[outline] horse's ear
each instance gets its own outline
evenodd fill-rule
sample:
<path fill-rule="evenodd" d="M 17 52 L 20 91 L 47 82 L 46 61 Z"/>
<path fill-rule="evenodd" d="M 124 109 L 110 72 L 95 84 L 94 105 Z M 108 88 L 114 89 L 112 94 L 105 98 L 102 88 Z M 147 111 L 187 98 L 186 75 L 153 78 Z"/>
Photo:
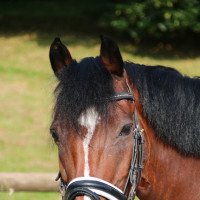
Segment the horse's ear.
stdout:
<path fill-rule="evenodd" d="M 52 44 L 51 45 L 49 53 L 50 61 L 52 68 L 56 76 L 58 75 L 61 70 L 65 67 L 69 65 L 73 62 L 73 60 L 69 51 L 62 43 L 60 39 L 61 38 L 55 38 Z"/>
<path fill-rule="evenodd" d="M 121 77 L 122 75 L 123 77 L 123 60 L 118 46 L 111 38 L 103 36 L 101 36 L 101 40 L 100 57 L 103 64 L 107 69 L 109 71 L 113 74 L 114 74 Z"/>

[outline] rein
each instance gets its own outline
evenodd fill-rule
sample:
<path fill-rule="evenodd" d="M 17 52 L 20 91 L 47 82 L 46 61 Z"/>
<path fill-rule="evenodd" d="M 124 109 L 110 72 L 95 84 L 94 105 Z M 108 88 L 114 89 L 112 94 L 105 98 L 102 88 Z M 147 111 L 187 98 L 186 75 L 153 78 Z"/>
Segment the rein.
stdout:
<path fill-rule="evenodd" d="M 137 186 L 140 180 L 141 176 L 141 170 L 143 169 L 144 155 L 144 139 L 143 132 L 144 130 L 140 128 L 139 122 L 136 110 L 134 112 L 133 118 L 135 126 L 133 133 L 134 146 L 132 154 L 132 158 L 130 167 L 126 183 L 123 192 L 118 188 L 112 184 L 104 180 L 93 177 L 80 177 L 73 179 L 70 183 L 66 184 L 62 179 L 60 174 L 58 175 L 57 180 L 61 177 L 60 186 L 60 190 L 63 200 L 73 200 L 79 196 L 86 196 L 93 200 L 100 200 L 100 196 L 110 200 L 133 200 L 135 196 Z M 114 93 L 116 94 L 110 98 L 110 101 L 114 101 L 127 100 L 134 101 L 133 95 L 129 92 Z M 131 183 L 131 188 L 128 197 L 126 195 L 128 188 L 128 183 Z"/>

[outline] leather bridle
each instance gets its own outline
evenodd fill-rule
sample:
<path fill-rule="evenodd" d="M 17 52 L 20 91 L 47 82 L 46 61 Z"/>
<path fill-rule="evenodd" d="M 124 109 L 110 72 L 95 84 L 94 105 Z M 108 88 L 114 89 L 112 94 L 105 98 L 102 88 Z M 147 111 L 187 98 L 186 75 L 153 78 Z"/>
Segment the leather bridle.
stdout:
<path fill-rule="evenodd" d="M 126 183 L 123 192 L 118 188 L 112 184 L 103 180 L 93 177 L 80 177 L 73 179 L 70 183 L 66 184 L 61 178 L 60 185 L 60 190 L 63 200 L 73 200 L 79 196 L 87 196 L 93 200 L 100 200 L 100 196 L 110 200 L 133 200 L 135 196 L 137 186 L 140 180 L 141 176 L 141 170 L 143 169 L 144 155 L 144 142 L 143 129 L 140 128 L 140 126 L 137 114 L 135 109 L 134 113 L 133 118 L 135 126 L 134 128 L 133 135 L 134 145 L 132 154 L 132 158 L 130 167 Z M 133 95 L 129 92 L 123 92 L 119 93 L 115 93 L 115 95 L 110 98 L 110 101 L 114 101 L 127 100 L 134 101 Z M 126 196 L 129 186 L 128 188 L 130 182 L 131 186 L 130 191 L 128 196 Z M 60 178 L 59 175 L 58 179 Z"/>

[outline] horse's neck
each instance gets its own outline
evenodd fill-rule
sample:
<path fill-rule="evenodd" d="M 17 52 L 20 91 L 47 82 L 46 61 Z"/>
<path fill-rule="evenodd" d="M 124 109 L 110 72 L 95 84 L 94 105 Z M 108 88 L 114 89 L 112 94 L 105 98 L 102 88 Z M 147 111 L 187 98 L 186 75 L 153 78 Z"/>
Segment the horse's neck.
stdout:
<path fill-rule="evenodd" d="M 138 193 L 141 200 L 172 200 L 187 200 L 192 198 L 194 200 L 200 200 L 200 159 L 195 159 L 190 157 L 186 157 L 180 154 L 174 149 L 166 145 L 159 139 L 155 135 L 152 129 L 148 127 L 147 123 L 143 120 L 142 125 L 145 130 L 145 165 L 144 169 L 142 173 L 142 180 L 140 185 L 138 188 Z"/>
<path fill-rule="evenodd" d="M 142 174 L 141 181 L 138 187 L 137 194 L 141 200 L 186 200 L 190 199 L 195 200 L 200 200 L 200 159 L 197 159 L 186 157 L 180 154 L 174 149 L 166 145 L 159 139 L 155 136 L 156 134 L 150 126 L 147 119 L 145 119 L 143 115 L 142 106 L 140 102 L 140 96 L 136 87 L 131 84 L 135 99 L 136 107 L 141 125 L 145 131 L 145 158 L 144 169 L 142 170 Z"/>

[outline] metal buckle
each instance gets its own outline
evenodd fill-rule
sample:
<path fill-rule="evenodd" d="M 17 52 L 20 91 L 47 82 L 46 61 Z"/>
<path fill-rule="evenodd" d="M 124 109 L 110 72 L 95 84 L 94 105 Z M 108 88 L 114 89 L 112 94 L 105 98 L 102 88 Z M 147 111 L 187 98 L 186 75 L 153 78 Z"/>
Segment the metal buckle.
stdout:
<path fill-rule="evenodd" d="M 66 193 L 66 186 L 62 180 L 60 180 L 59 189 L 61 196 L 64 197 Z"/>

